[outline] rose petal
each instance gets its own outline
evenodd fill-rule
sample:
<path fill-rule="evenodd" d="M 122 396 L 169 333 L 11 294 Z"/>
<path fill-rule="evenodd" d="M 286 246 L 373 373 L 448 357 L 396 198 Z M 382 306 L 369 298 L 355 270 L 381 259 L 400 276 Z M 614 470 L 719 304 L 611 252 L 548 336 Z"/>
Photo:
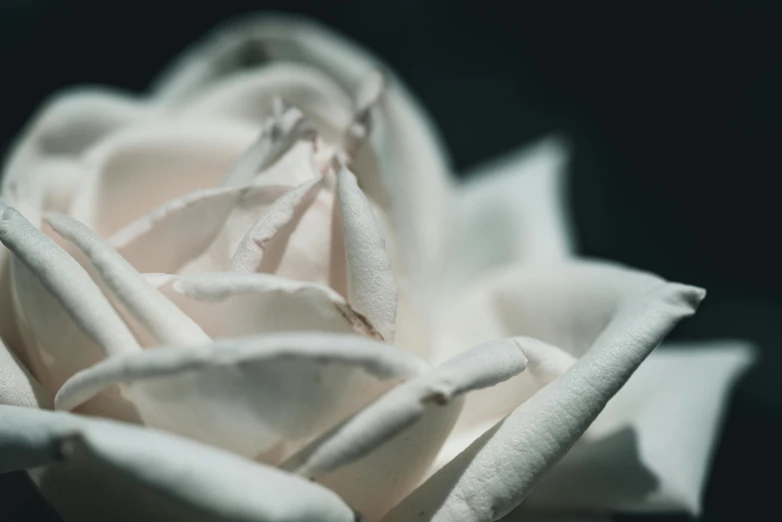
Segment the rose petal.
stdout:
<path fill-rule="evenodd" d="M 103 237 L 107 237 L 135 219 L 170 200 L 193 191 L 214 186 L 230 169 L 242 152 L 252 143 L 257 133 L 256 127 L 235 122 L 215 121 L 206 122 L 173 120 L 136 126 L 116 133 L 93 148 L 85 155 L 84 162 L 90 172 L 75 197 L 71 213 L 74 217 L 92 228 Z"/>
<path fill-rule="evenodd" d="M 648 354 L 680 319 L 692 314 L 704 295 L 702 289 L 659 281 L 656 285 L 625 303 L 602 332 L 585 355 L 565 373 L 533 396 L 482 436 L 455 459 L 431 477 L 391 512 L 383 522 L 424 520 L 431 521 L 483 521 L 499 519 L 521 503 L 534 485 L 556 461 L 566 453 Z"/>
<path fill-rule="evenodd" d="M 730 386 L 752 360 L 752 352 L 746 344 L 737 342 L 709 342 L 693 345 L 664 347 L 652 353 L 605 408 L 584 436 L 584 440 L 572 450 L 540 481 L 524 504 L 538 510 L 556 508 L 567 511 L 605 510 L 647 512 L 686 511 L 694 515 L 698 514 L 709 463 Z M 620 444 L 623 435 L 632 438 L 632 444 Z"/>
<path fill-rule="evenodd" d="M 0 455 L 1 471 L 35 468 L 31 473 L 44 493 L 68 520 L 109 520 L 273 522 L 301 522 L 315 520 L 326 522 L 354 522 L 356 515 L 336 495 L 326 489 L 297 477 L 207 446 L 147 429 L 142 429 L 111 421 L 95 420 L 73 415 L 9 406 L 0 406 Z"/>
<path fill-rule="evenodd" d="M 488 271 L 518 262 L 544 262 L 559 261 L 573 255 L 574 240 L 565 200 L 566 167 L 568 153 L 566 145 L 559 139 L 549 138 L 478 167 L 468 174 L 467 182 L 460 185 L 457 191 L 458 225 L 450 228 L 455 232 L 449 281 L 452 288 L 457 289 Z"/>
<path fill-rule="evenodd" d="M 45 234 L 33 226 L 12 208 L 4 205 L 0 207 L 0 241 L 15 254 L 12 264 L 12 288 L 17 316 L 21 323 L 32 370 L 49 391 L 56 390 L 60 383 L 75 372 L 107 356 L 131 353 L 141 349 L 135 339 L 106 298 L 81 266 Z"/>
<path fill-rule="evenodd" d="M 519 346 L 512 340 L 483 344 L 460 355 L 427 374 L 398 386 L 316 441 L 285 464 L 285 468 L 311 478 L 317 478 L 339 494 L 371 520 L 377 519 L 415 486 L 422 477 L 448 434 L 461 408 L 461 396 L 476 389 L 492 386 L 520 373 L 527 364 Z"/>
<path fill-rule="evenodd" d="M 9 405 L 36 408 L 51 408 L 51 398 L 36 379 L 32 376 L 13 352 L 8 349 L 0 339 L 0 405 Z"/>
<path fill-rule="evenodd" d="M 180 344 L 187 345 L 208 343 L 210 339 L 197 324 L 147 282 L 122 256 L 105 244 L 97 234 L 81 223 L 65 215 L 50 214 L 45 217 L 47 223 L 61 236 L 74 244 L 87 256 L 103 282 L 138 321 L 163 344 Z"/>
<path fill-rule="evenodd" d="M 338 176 L 338 192 L 343 223 L 347 265 L 348 285 L 348 299 L 352 306 L 375 326 L 386 341 L 393 345 L 396 319 L 397 301 L 396 285 L 382 234 L 377 224 L 368 200 L 358 187 L 355 176 L 344 167 L 340 165 Z"/>
<path fill-rule="evenodd" d="M 177 110 L 189 115 L 207 116 L 236 119 L 258 124 L 273 115 L 275 99 L 280 98 L 304 113 L 308 120 L 312 121 L 319 134 L 329 141 L 337 141 L 341 138 L 340 134 L 347 125 L 350 117 L 350 101 L 345 91 L 326 75 L 314 68 L 290 63 L 275 63 L 256 70 L 231 75 L 209 85 L 194 96 L 177 104 Z"/>
<path fill-rule="evenodd" d="M 425 363 L 404 353 L 360 337 L 320 333 L 303 333 L 256 337 L 219 341 L 215 344 L 185 349 L 178 347 L 148 350 L 135 356 L 107 360 L 72 377 L 61 389 L 54 400 L 57 409 L 68 409 L 93 396 L 109 385 L 117 384 L 125 397 L 134 404 L 145 424 L 177 433 L 257 459 L 275 464 L 310 440 L 357 410 L 399 382 L 416 376 L 426 367 Z"/>
<path fill-rule="evenodd" d="M 103 88 L 82 87 L 57 94 L 45 102 L 28 124 L 11 150 L 3 178 L 3 194 L 14 203 L 31 198 L 38 189 L 51 193 L 40 178 L 39 169 L 41 164 L 61 161 L 66 163 L 80 156 L 82 152 L 100 139 L 122 127 L 154 117 L 155 109 L 123 93 Z"/>
<path fill-rule="evenodd" d="M 209 273 L 180 276 L 163 276 L 157 283 L 162 292 L 202 327 L 210 337 L 234 337 L 284 331 L 316 331 L 346 333 L 356 333 L 380 340 L 380 336 L 363 316 L 355 312 L 341 296 L 329 288 L 319 284 L 291 280 L 268 274 Z"/>

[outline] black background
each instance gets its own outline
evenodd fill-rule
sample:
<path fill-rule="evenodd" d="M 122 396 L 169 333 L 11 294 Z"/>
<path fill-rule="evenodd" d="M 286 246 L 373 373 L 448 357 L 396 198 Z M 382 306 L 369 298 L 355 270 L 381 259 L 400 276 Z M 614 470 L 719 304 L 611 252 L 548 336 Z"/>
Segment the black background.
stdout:
<path fill-rule="evenodd" d="M 710 293 L 696 317 L 681 325 L 672 336 L 681 339 L 741 338 L 753 340 L 760 349 L 760 361 L 737 385 L 713 466 L 701 521 L 775 520 L 782 449 L 782 350 L 782 254 L 779 231 L 782 124 L 782 2 L 739 1 L 687 2 L 513 2 L 509 0 L 457 1 L 249 1 L 189 2 L 0 0 L 0 148 L 6 144 L 47 94 L 73 84 L 102 83 L 141 92 L 168 59 L 220 21 L 241 13 L 269 8 L 306 13 L 353 37 L 385 59 L 417 93 L 439 124 L 459 172 L 514 147 L 554 132 L 566 137 L 573 147 L 570 199 L 575 212 L 580 254 L 618 260 L 674 279 L 707 287 Z M 0 476 L 0 520 L 54 520 L 17 480 Z M 689 520 L 675 517 L 630 518 L 626 520 Z"/>

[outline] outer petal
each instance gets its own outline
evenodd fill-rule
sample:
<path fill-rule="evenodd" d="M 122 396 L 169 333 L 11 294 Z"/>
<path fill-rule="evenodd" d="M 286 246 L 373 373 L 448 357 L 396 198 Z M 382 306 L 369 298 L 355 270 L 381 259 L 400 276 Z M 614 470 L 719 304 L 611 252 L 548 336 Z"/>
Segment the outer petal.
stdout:
<path fill-rule="evenodd" d="M 716 342 L 688 346 L 664 347 L 654 352 L 609 403 L 582 439 L 535 488 L 524 504 L 534 509 L 577 511 L 600 509 L 615 511 L 687 511 L 694 515 L 698 513 L 709 462 L 730 385 L 752 359 L 752 352 L 746 344 L 733 342 Z"/>
<path fill-rule="evenodd" d="M 186 349 L 179 347 L 148 350 L 135 356 L 108 360 L 76 375 L 63 385 L 55 400 L 57 409 L 69 409 L 97 394 L 107 386 L 118 384 L 122 394 L 136 407 L 145 424 L 177 433 L 269 463 L 275 464 L 398 383 L 416 376 L 426 368 L 426 363 L 404 353 L 357 336 L 307 333 L 248 338 Z"/>
<path fill-rule="evenodd" d="M 212 187 L 228 172 L 237 159 L 256 137 L 258 128 L 237 122 L 215 121 L 169 121 L 138 125 L 114 134 L 88 151 L 83 160 L 90 172 L 75 195 L 71 213 L 75 218 L 89 226 L 104 237 L 108 237 L 125 225 L 169 200 L 196 190 Z"/>
<path fill-rule="evenodd" d="M 520 503 L 540 479 L 573 445 L 642 361 L 680 319 L 692 314 L 705 292 L 700 289 L 658 281 L 655 285 L 623 304 L 584 355 L 569 370 L 533 396 L 477 440 L 455 459 L 436 473 L 391 512 L 384 522 L 422 520 L 467 522 L 496 520 L 508 513 Z"/>
<path fill-rule="evenodd" d="M 68 201 L 72 196 L 84 171 L 77 167 L 75 160 L 89 147 L 102 138 L 124 127 L 153 117 L 156 111 L 149 106 L 125 94 L 101 88 L 82 88 L 60 93 L 45 102 L 24 130 L 14 145 L 4 168 L 3 185 L 3 195 L 15 204 L 25 201 L 36 207 L 33 202 L 44 203 L 50 198 Z"/>
<path fill-rule="evenodd" d="M 50 392 L 55 391 L 64 380 L 77 371 L 107 356 L 131 353 L 140 349 L 135 339 L 106 298 L 84 269 L 52 240 L 12 208 L 0 204 L 0 240 L 14 252 L 11 277 L 15 315 L 19 319 L 26 350 L 23 358 Z"/>
<path fill-rule="evenodd" d="M 519 347 L 512 339 L 476 347 L 427 374 L 398 386 L 317 441 L 285 464 L 285 468 L 321 481 L 337 492 L 371 520 L 376 520 L 413 488 L 423 476 L 457 417 L 462 405 L 461 396 L 473 390 L 490 386 L 513 377 L 524 369 L 526 360 Z"/>
<path fill-rule="evenodd" d="M 92 420 L 78 416 L 0 405 L 0 472 L 36 468 L 31 472 L 44 493 L 65 517 L 72 520 L 182 521 L 301 522 L 316 520 L 327 522 L 353 522 L 356 514 L 332 492 L 294 476 L 203 445 L 153 431 L 109 421 Z"/>
<path fill-rule="evenodd" d="M 560 140 L 550 138 L 533 146 L 524 148 L 480 167 L 469 173 L 467 181 L 459 186 L 457 191 L 458 225 L 450 228 L 456 235 L 451 265 L 454 269 L 449 275 L 451 285 L 457 288 L 466 281 L 472 280 L 490 270 L 516 262 L 545 262 L 558 261 L 571 255 L 575 247 L 565 199 L 567 148 Z"/>

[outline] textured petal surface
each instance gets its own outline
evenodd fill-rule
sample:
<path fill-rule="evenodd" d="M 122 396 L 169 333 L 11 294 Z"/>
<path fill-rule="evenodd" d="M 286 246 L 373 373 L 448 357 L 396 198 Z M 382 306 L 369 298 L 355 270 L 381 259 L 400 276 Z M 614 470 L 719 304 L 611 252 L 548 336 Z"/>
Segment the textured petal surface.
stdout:
<path fill-rule="evenodd" d="M 0 339 L 0 405 L 7 405 L 29 407 L 33 408 L 38 407 L 51 408 L 51 397 L 28 371 L 14 353 L 9 350 Z"/>
<path fill-rule="evenodd" d="M 569 511 L 601 509 L 616 511 L 668 511 L 698 513 L 711 455 L 731 384 L 752 360 L 752 351 L 745 343 L 723 341 L 684 346 L 680 345 L 664 346 L 653 353 L 609 403 L 578 444 L 544 477 L 525 502 L 525 506 L 540 510 L 556 508 Z"/>
<path fill-rule="evenodd" d="M 456 458 L 437 472 L 392 511 L 384 521 L 489 521 L 498 519 L 519 505 L 537 482 L 575 443 L 638 366 L 679 320 L 692 314 L 705 293 L 700 289 L 669 283 L 654 278 L 656 285 L 624 288 L 630 294 L 594 340 L 591 347 L 570 369 L 534 395 L 478 439 Z"/>
<path fill-rule="evenodd" d="M 348 299 L 352 306 L 369 320 L 380 333 L 386 342 L 393 344 L 395 329 L 397 305 L 396 285 L 385 245 L 384 237 L 374 217 L 370 204 L 359 188 L 354 175 L 342 166 L 338 175 L 338 192 L 343 223 L 348 277 Z"/>
<path fill-rule="evenodd" d="M 297 477 L 210 447 L 147 429 L 133 427 L 116 422 L 95 420 L 73 415 L 0 405 L 0 471 L 36 468 L 30 472 L 43 492 L 66 519 L 87 521 L 122 520 L 230 522 L 354 522 L 355 514 L 334 493 Z"/>
<path fill-rule="evenodd" d="M 458 226 L 451 227 L 456 236 L 453 246 L 450 279 L 450 284 L 457 288 L 487 271 L 518 262 L 543 262 L 558 261 L 571 255 L 575 245 L 565 201 L 567 150 L 563 143 L 552 138 L 494 160 L 471 171 L 466 182 L 457 187 Z"/>
<path fill-rule="evenodd" d="M 136 352 L 140 350 L 138 343 L 105 296 L 83 268 L 57 244 L 12 208 L 2 205 L 0 220 L 0 240 L 16 254 L 12 261 L 11 280 L 15 314 L 19 321 L 26 350 L 23 359 L 48 390 L 53 393 L 65 379 L 77 371 L 107 356 Z"/>
<path fill-rule="evenodd" d="M 135 356 L 108 360 L 74 376 L 62 387 L 55 400 L 57 409 L 70 409 L 110 385 L 117 384 L 123 394 L 137 409 L 144 423 L 231 450 L 244 456 L 275 464 L 391 387 L 424 371 L 427 364 L 402 352 L 358 336 L 335 335 L 307 333 L 270 336 L 219 341 L 216 345 L 187 348 L 177 347 L 148 350 Z"/>
<path fill-rule="evenodd" d="M 461 396 L 473 390 L 494 385 L 521 373 L 527 362 L 518 345 L 512 340 L 484 344 L 460 355 L 427 374 L 398 386 L 317 441 L 286 463 L 284 467 L 311 478 L 317 478 L 339 494 L 371 520 L 379 518 L 415 486 L 425 473 L 457 417 L 462 405 Z"/>
<path fill-rule="evenodd" d="M 258 131 L 255 126 L 225 121 L 211 121 L 169 120 L 143 125 L 137 125 L 114 134 L 85 153 L 83 162 L 90 171 L 75 197 L 71 211 L 72 216 L 91 227 L 103 237 L 107 237 L 137 218 L 170 200 L 196 190 L 213 187 L 230 169 L 240 155 L 254 140 Z"/>

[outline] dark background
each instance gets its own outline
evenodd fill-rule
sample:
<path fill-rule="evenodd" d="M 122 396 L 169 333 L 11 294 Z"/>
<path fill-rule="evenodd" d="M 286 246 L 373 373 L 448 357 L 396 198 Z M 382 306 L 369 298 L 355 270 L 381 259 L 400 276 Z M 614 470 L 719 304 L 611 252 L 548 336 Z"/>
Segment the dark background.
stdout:
<path fill-rule="evenodd" d="M 702 522 L 766 520 L 776 519 L 782 459 L 782 350 L 782 253 L 779 230 L 782 123 L 782 2 L 739 1 L 687 2 L 513 2 L 509 0 L 457 1 L 249 1 L 189 2 L 0 0 L 0 149 L 4 147 L 47 94 L 72 84 L 103 83 L 141 91 L 168 59 L 220 21 L 244 12 L 269 8 L 308 13 L 356 39 L 385 59 L 411 85 L 438 122 L 459 171 L 514 147 L 554 132 L 567 137 L 573 146 L 571 198 L 581 254 L 618 260 L 674 279 L 707 287 L 710 293 L 696 317 L 676 329 L 674 339 L 744 338 L 760 346 L 761 360 L 737 385 L 712 469 Z M 26 484 L 0 477 L 0 521 L 57 520 L 33 497 L 26 501 Z M 685 521 L 677 517 L 630 517 L 624 520 Z"/>

